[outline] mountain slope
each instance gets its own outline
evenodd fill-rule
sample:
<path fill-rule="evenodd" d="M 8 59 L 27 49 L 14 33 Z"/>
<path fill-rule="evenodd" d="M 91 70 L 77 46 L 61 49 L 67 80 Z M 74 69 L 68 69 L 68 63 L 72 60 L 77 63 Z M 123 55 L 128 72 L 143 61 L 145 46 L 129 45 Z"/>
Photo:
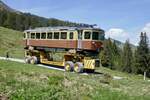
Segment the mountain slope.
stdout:
<path fill-rule="evenodd" d="M 55 26 L 82 26 L 86 27 L 90 25 L 87 24 L 75 23 L 73 22 L 65 21 L 53 18 L 46 18 L 35 15 L 29 13 L 25 13 L 19 12 L 11 8 L 1 1 L 0 2 L 0 26 L 1 26 L 13 29 L 22 31 L 30 28 L 40 27 Z"/>
<path fill-rule="evenodd" d="M 2 10 L 6 10 L 10 12 L 14 12 L 19 13 L 19 11 L 18 11 L 14 9 L 13 9 L 5 4 L 5 3 L 0 0 L 0 9 Z"/>
<path fill-rule="evenodd" d="M 118 47 L 122 49 L 123 49 L 123 48 L 125 44 L 125 43 L 122 42 L 114 39 L 112 38 L 110 38 L 112 42 L 115 42 Z M 132 44 L 130 44 L 131 47 L 133 51 L 136 49 L 136 46 Z"/>

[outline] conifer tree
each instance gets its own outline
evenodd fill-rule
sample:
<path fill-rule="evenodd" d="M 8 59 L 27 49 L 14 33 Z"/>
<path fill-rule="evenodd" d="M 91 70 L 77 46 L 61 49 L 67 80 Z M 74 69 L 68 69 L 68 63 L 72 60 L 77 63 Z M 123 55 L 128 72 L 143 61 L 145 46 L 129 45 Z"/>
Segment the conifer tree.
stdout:
<path fill-rule="evenodd" d="M 150 76 L 149 74 L 150 72 L 150 53 L 148 45 L 148 39 L 146 33 L 143 33 L 142 31 L 140 38 L 139 47 L 138 45 L 137 49 L 135 57 L 136 56 L 135 60 L 136 58 L 136 64 L 135 64 L 137 69 L 137 73 L 140 74 L 144 74 L 142 73 L 147 72 L 147 75 Z"/>
<path fill-rule="evenodd" d="M 100 55 L 101 60 L 101 64 L 105 67 L 108 67 L 112 69 L 113 68 L 112 55 L 112 48 L 111 50 L 112 46 L 112 43 L 110 39 L 109 37 L 109 39 L 104 41 L 104 46 L 103 50 Z"/>
<path fill-rule="evenodd" d="M 130 73 L 132 72 L 133 60 L 133 55 L 129 41 L 130 40 L 127 40 L 123 48 L 122 61 L 122 71 Z"/>
<path fill-rule="evenodd" d="M 16 21 L 15 19 L 16 25 L 16 30 L 21 30 L 19 31 L 23 30 L 23 22 L 22 15 L 17 14 L 16 17 Z"/>
<path fill-rule="evenodd" d="M 121 60 L 121 49 L 116 45 L 116 41 L 114 40 L 112 43 L 112 48 L 111 46 L 112 54 L 112 60 L 113 64 L 111 65 L 113 65 L 113 69 L 115 69 L 120 70 Z"/>

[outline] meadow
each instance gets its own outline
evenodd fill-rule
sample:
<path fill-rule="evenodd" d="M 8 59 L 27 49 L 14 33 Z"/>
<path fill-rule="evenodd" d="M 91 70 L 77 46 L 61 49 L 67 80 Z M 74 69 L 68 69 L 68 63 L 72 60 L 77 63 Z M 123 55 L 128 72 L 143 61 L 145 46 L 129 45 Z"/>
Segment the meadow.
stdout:
<path fill-rule="evenodd" d="M 150 98 L 150 83 L 147 78 L 145 82 L 142 75 L 136 75 L 130 74 L 114 71 L 101 67 L 96 69 L 96 73 L 87 75 L 85 74 L 80 74 L 68 72 L 65 72 L 43 68 L 39 67 L 35 65 L 25 64 L 9 61 L 0 60 L 0 99 L 4 99 L 17 100 L 149 100 Z M 118 80 L 116 80 L 112 77 L 117 76 L 122 77 L 122 79 Z"/>

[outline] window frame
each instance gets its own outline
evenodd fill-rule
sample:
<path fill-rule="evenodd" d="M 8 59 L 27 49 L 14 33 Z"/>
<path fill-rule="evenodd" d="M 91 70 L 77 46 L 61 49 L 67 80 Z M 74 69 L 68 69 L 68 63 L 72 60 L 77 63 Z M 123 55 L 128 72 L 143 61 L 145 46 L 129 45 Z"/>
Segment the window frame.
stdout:
<path fill-rule="evenodd" d="M 90 31 L 84 31 L 84 40 L 91 40 L 92 38 L 92 32 Z M 85 34 L 88 33 L 90 33 L 90 38 L 85 38 Z"/>
<path fill-rule="evenodd" d="M 43 40 L 47 39 L 46 38 L 46 32 L 42 32 L 41 35 L 40 39 L 41 38 Z M 42 37 L 43 34 L 45 34 L 45 38 Z"/>
<path fill-rule="evenodd" d="M 23 34 L 23 39 L 27 39 L 27 33 L 25 31 Z"/>
<path fill-rule="evenodd" d="M 30 39 L 35 39 L 35 33 L 30 33 Z M 34 34 L 34 38 L 32 38 L 32 34 Z"/>
<path fill-rule="evenodd" d="M 104 41 L 105 39 L 105 35 L 103 31 L 100 31 L 99 38 L 99 40 Z"/>
<path fill-rule="evenodd" d="M 73 40 L 74 38 L 74 32 L 70 32 L 69 33 L 69 40 Z M 70 38 L 71 34 L 72 33 L 72 38 Z"/>
<path fill-rule="evenodd" d="M 54 33 L 53 38 L 55 40 L 59 40 L 60 38 L 60 32 L 54 32 L 53 35 Z M 58 38 L 55 38 L 56 33 L 58 33 Z"/>
<path fill-rule="evenodd" d="M 36 36 L 35 34 L 36 39 L 41 39 L 41 33 L 39 32 L 37 33 L 36 34 Z M 38 34 L 39 34 L 39 38 L 37 38 L 37 34 Z"/>
<path fill-rule="evenodd" d="M 60 32 L 60 39 L 65 40 L 67 39 L 67 32 Z M 65 33 L 66 34 L 65 38 L 62 38 L 62 34 Z"/>
<path fill-rule="evenodd" d="M 47 39 L 51 39 L 49 40 L 53 39 L 53 34 L 55 33 L 51 32 L 47 32 L 47 38 Z M 48 34 L 51 33 L 51 38 L 48 38 L 49 35 Z"/>
<path fill-rule="evenodd" d="M 92 40 L 99 41 L 99 36 L 100 32 L 97 31 L 93 31 L 92 34 Z M 97 35 L 98 39 L 93 39 L 93 33 L 98 33 L 98 37 Z"/>

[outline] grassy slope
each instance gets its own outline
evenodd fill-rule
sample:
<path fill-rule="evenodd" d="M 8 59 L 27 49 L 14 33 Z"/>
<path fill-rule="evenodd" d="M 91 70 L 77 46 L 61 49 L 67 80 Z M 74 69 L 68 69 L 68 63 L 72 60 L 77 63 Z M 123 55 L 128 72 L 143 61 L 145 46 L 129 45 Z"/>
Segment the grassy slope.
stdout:
<path fill-rule="evenodd" d="M 21 99 L 34 100 L 45 100 L 49 99 L 56 100 L 92 100 L 90 99 L 99 100 L 148 100 L 150 99 L 150 95 L 149 82 L 145 81 L 145 83 L 142 79 L 142 76 L 130 75 L 123 73 L 102 68 L 96 69 L 99 71 L 106 73 L 106 72 L 111 74 L 112 75 L 116 75 L 124 77 L 126 77 L 122 80 L 118 81 L 112 80 L 110 76 L 105 75 L 105 77 L 104 78 L 102 74 L 93 75 L 95 74 L 88 75 L 86 76 L 74 73 L 70 73 L 52 70 L 47 69 L 45 68 L 41 68 L 34 65 L 21 64 L 19 63 L 11 62 L 0 60 L 0 99 L 3 98 L 16 99 L 23 100 Z"/>
<path fill-rule="evenodd" d="M 10 55 L 11 57 L 22 58 L 24 53 L 23 48 L 22 42 L 23 34 L 22 32 L 16 31 L 9 29 L 1 27 L 0 28 L 0 56 L 5 56 L 7 51 L 11 52 L 10 53 Z"/>

